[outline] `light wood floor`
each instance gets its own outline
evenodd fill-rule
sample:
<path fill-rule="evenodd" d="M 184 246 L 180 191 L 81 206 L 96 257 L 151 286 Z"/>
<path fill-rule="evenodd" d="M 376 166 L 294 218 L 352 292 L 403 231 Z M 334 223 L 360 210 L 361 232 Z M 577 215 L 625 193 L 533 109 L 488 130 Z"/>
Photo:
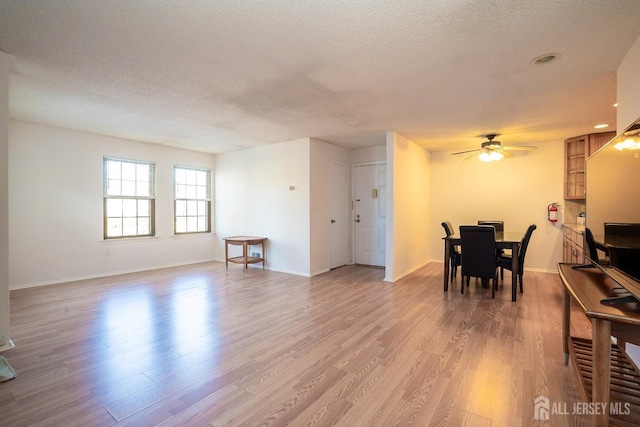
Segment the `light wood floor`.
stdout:
<path fill-rule="evenodd" d="M 209 263 L 15 291 L 11 291 L 11 334 L 17 348 L 3 353 L 18 373 L 17 378 L 0 384 L 0 426 L 73 426 L 77 425 L 184 426 L 338 425 L 343 426 L 502 426 L 543 425 L 533 419 L 534 399 L 542 394 L 554 402 L 575 402 L 584 400 L 569 368 L 563 365 L 561 338 L 561 283 L 557 274 L 526 272 L 524 294 L 511 303 L 508 271 L 494 301 L 489 290 L 472 281 L 469 291 L 460 296 L 460 279 L 447 294 L 442 291 L 442 264 L 431 264 L 393 284 L 383 282 L 383 269 L 350 265 L 310 279 L 251 267 L 245 274 L 240 266 Z M 553 413 L 546 426 L 588 425 L 588 420 Z M 575 336 L 590 336 L 590 325 L 576 308 L 572 317 Z"/>

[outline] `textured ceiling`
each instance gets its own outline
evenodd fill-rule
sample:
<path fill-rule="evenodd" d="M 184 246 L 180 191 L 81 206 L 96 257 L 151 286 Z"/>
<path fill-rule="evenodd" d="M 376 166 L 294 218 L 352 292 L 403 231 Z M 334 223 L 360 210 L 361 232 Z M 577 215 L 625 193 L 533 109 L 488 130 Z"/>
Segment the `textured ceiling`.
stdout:
<path fill-rule="evenodd" d="M 640 32 L 640 0 L 546 0 L 528 1 L 496 0 L 386 1 L 382 0 L 158 1 L 0 0 L 0 50 L 11 54 L 10 113 L 13 118 L 214 153 L 311 136 L 351 148 L 384 143 L 384 131 L 395 131 L 433 151 L 475 147 L 483 141 L 477 136 L 497 132 L 504 144 L 514 145 L 559 140 L 593 131 L 595 123 L 615 123 L 615 70 Z M 560 59 L 544 66 L 531 66 L 530 61 L 541 54 L 560 53 Z"/>

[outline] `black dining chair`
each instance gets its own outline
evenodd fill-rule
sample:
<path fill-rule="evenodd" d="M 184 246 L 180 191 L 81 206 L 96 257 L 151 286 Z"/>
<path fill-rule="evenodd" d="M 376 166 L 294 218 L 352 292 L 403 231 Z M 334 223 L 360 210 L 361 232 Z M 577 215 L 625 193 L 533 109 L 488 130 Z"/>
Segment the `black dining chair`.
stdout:
<path fill-rule="evenodd" d="M 477 223 L 479 225 L 489 225 L 494 227 L 497 233 L 503 233 L 504 231 L 504 221 L 496 220 L 478 220 Z M 499 248 L 498 248 L 496 252 L 497 252 L 497 256 L 501 256 L 506 253 L 503 249 Z"/>
<path fill-rule="evenodd" d="M 528 228 L 520 244 L 518 251 L 518 272 L 516 272 L 521 294 L 523 291 L 523 279 L 525 259 L 527 248 L 533 232 L 538 227 L 532 223 Z M 512 270 L 512 255 L 501 255 L 498 261 L 500 269 L 501 279 L 504 279 L 504 268 L 514 273 Z"/>
<path fill-rule="evenodd" d="M 597 246 L 591 230 L 589 228 L 585 228 L 584 237 L 585 242 L 586 246 L 586 256 L 592 261 L 597 264 L 602 265 L 609 265 L 609 261 L 606 257 L 602 260 L 599 258 Z"/>
<path fill-rule="evenodd" d="M 450 265 L 451 269 L 450 280 L 452 283 L 457 275 L 457 270 L 461 263 L 461 256 L 459 248 L 455 245 L 452 245 L 450 253 Z M 445 231 L 446 237 L 450 237 L 454 235 L 453 227 L 450 222 L 446 221 L 441 224 Z"/>
<path fill-rule="evenodd" d="M 492 220 L 478 220 L 477 224 L 480 225 L 490 225 L 494 227 L 497 233 L 498 232 L 503 232 L 504 230 L 504 221 Z"/>
<path fill-rule="evenodd" d="M 464 293 L 465 277 L 467 288 L 469 285 L 470 277 L 476 277 L 481 279 L 483 287 L 488 284 L 493 280 L 492 289 L 492 298 L 495 298 L 495 291 L 497 287 L 498 261 L 496 254 L 495 228 L 491 226 L 480 225 L 478 226 L 460 226 L 461 250 L 461 272 L 462 278 L 461 289 L 461 293 Z"/>

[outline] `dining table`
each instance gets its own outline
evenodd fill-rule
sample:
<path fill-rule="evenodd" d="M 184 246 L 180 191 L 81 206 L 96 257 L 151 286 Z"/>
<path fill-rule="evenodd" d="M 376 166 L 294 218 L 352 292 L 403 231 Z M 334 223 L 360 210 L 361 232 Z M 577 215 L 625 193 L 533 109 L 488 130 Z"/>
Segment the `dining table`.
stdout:
<path fill-rule="evenodd" d="M 512 253 L 512 268 L 511 272 L 512 284 L 512 301 L 516 302 L 517 296 L 517 279 L 519 268 L 518 254 L 521 241 L 525 233 L 523 232 L 500 231 L 496 231 L 495 236 L 497 249 L 511 249 Z M 443 238 L 444 242 L 444 291 L 448 292 L 450 267 L 450 255 L 453 247 L 461 244 L 461 238 L 458 236 L 449 236 Z"/>

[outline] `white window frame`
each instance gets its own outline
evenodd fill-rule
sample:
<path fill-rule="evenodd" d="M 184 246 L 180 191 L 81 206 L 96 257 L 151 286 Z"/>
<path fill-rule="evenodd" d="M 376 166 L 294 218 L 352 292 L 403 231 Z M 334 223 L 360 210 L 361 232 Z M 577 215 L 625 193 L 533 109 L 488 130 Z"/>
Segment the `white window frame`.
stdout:
<path fill-rule="evenodd" d="M 153 162 L 103 156 L 103 223 L 105 240 L 134 238 L 155 236 L 155 163 Z M 129 176 L 125 177 L 122 173 L 125 165 Z M 119 228 L 120 233 L 112 233 Z M 148 174 L 144 174 L 145 169 L 148 169 Z M 119 168 L 115 165 L 119 163 Z"/>
<path fill-rule="evenodd" d="M 174 234 L 179 235 L 211 233 L 212 216 L 211 201 L 211 170 L 206 168 L 202 168 L 180 165 L 174 165 Z M 179 177 L 180 173 L 185 175 Z"/>

